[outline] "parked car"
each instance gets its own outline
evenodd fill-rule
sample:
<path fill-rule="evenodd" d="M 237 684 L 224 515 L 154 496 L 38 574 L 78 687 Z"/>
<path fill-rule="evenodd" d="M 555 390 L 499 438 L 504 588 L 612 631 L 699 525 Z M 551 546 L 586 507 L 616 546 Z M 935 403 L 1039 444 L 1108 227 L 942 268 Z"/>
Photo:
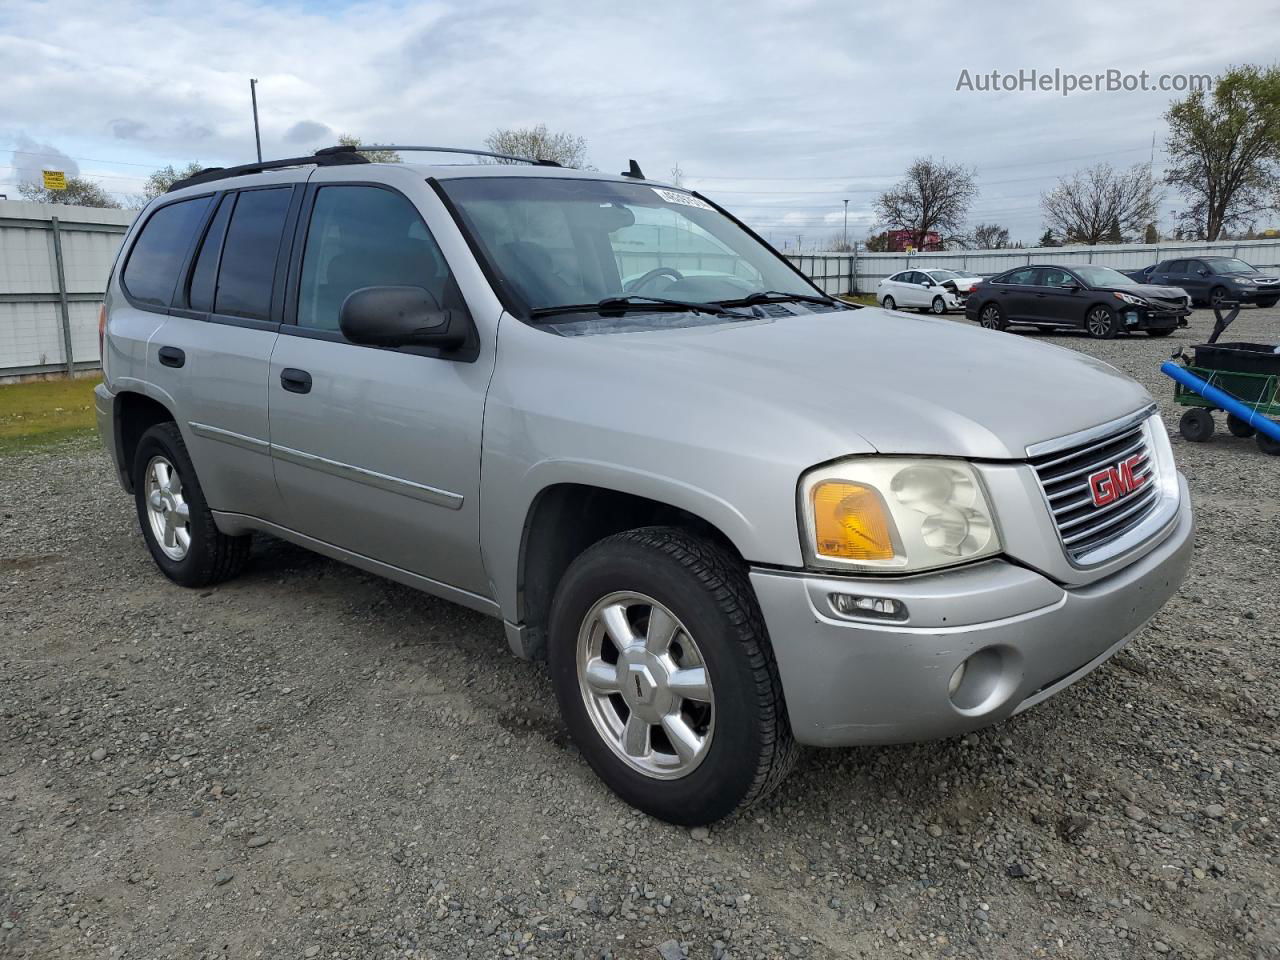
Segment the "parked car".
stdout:
<path fill-rule="evenodd" d="M 828 297 L 739 221 L 703 197 L 662 183 L 540 164 L 378 164 L 341 150 L 196 174 L 144 208 L 124 240 L 103 306 L 104 382 L 95 390 L 98 425 L 160 572 L 193 589 L 224 581 L 246 566 L 251 533 L 258 530 L 500 619 L 513 653 L 546 659 L 564 721 L 587 762 L 619 796 L 655 816 L 681 824 L 707 823 L 767 794 L 786 776 L 800 745 L 882 744 L 950 736 L 999 722 L 1052 696 L 1115 655 L 1181 584 L 1192 552 L 1192 508 L 1153 398 L 1137 383 L 1083 355 L 937 320 L 849 307 Z"/>
<path fill-rule="evenodd" d="M 966 298 L 973 285 L 981 281 L 980 277 L 968 276 L 945 269 L 900 271 L 880 281 L 876 295 L 878 303 L 886 309 L 893 310 L 899 307 L 914 307 L 921 311 L 940 315 L 952 310 L 963 310 Z"/>
<path fill-rule="evenodd" d="M 1126 270 L 1120 271 L 1126 276 L 1140 284 L 1145 284 L 1150 282 L 1151 273 L 1155 270 L 1157 265 L 1152 264 L 1137 270 Z"/>
<path fill-rule="evenodd" d="M 970 295 L 966 304 L 966 317 L 989 329 L 1002 330 L 1019 324 L 1045 329 L 1063 328 L 1082 329 L 1095 338 L 1112 338 L 1122 331 L 1145 330 L 1150 336 L 1167 336 L 1179 326 L 1185 326 L 1192 307 L 1189 296 L 1179 288 L 1139 284 L 1114 269 L 1093 265 L 1032 265 L 1015 268 L 983 282 Z"/>
<path fill-rule="evenodd" d="M 1147 269 L 1148 283 L 1180 287 L 1190 294 L 1194 302 L 1214 307 L 1223 301 L 1233 301 L 1270 308 L 1280 301 L 1280 271 L 1270 270 L 1265 272 L 1236 257 L 1206 256 L 1166 260 Z"/>

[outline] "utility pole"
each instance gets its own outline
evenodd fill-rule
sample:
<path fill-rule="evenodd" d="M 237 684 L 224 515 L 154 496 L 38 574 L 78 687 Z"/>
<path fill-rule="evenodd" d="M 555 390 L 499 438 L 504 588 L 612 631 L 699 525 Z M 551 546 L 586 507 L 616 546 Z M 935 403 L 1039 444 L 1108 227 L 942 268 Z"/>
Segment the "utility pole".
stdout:
<path fill-rule="evenodd" d="M 848 238 L 847 219 L 849 199 L 845 198 L 843 202 L 844 206 L 844 216 L 842 240 L 842 248 L 847 251 L 848 247 Z"/>
<path fill-rule="evenodd" d="M 256 97 L 256 78 L 251 78 L 250 83 L 256 150 L 258 163 L 262 162 L 262 155 L 259 124 L 258 111 Z"/>

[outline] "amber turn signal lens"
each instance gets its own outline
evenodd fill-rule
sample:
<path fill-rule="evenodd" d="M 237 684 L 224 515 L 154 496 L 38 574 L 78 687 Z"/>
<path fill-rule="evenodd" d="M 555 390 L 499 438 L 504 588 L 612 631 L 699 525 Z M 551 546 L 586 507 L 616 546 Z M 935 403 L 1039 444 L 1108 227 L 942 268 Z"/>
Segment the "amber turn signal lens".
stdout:
<path fill-rule="evenodd" d="M 822 556 L 850 560 L 891 560 L 895 557 L 891 521 L 879 493 L 869 486 L 843 481 L 824 481 L 814 487 L 811 493 L 817 554 Z"/>

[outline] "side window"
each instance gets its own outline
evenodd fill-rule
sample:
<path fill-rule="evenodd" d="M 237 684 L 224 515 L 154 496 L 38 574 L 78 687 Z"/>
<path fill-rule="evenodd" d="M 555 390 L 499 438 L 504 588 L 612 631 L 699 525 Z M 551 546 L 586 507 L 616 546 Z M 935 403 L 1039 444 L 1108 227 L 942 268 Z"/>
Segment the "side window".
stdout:
<path fill-rule="evenodd" d="M 916 271 L 909 271 L 903 275 L 902 282 L 909 284 L 918 284 L 923 283 L 923 275 Z"/>
<path fill-rule="evenodd" d="M 1177 260 L 1169 263 L 1166 268 L 1166 271 L 1173 274 L 1183 274 L 1187 272 L 1187 262 L 1183 260 Z"/>
<path fill-rule="evenodd" d="M 1072 275 L 1060 269 L 1052 268 L 1042 268 L 1037 271 L 1039 275 L 1036 281 L 1036 285 L 1056 287 L 1066 287 L 1076 285 L 1077 281 Z"/>
<path fill-rule="evenodd" d="M 178 274 L 196 232 L 208 208 L 211 198 L 207 196 L 177 202 L 161 207 L 148 219 L 131 251 L 122 276 L 123 285 L 131 297 L 146 304 L 168 307 L 177 285 Z"/>
<path fill-rule="evenodd" d="M 227 226 L 235 200 L 234 194 L 223 196 L 218 208 L 207 229 L 199 252 L 196 258 L 188 289 L 188 307 L 193 310 L 207 312 L 213 309 L 217 272 Z"/>
<path fill-rule="evenodd" d="M 239 193 L 227 227 L 214 298 L 214 313 L 264 320 L 269 318 L 277 256 L 292 192 L 291 187 L 250 190 Z"/>
<path fill-rule="evenodd" d="M 1009 284 L 1032 285 L 1035 281 L 1035 268 L 1026 267 L 1015 271 L 1009 274 L 1000 282 Z"/>
<path fill-rule="evenodd" d="M 907 274 L 902 272 L 891 275 L 889 278 L 889 282 L 906 282 L 906 278 Z"/>
<path fill-rule="evenodd" d="M 415 207 L 403 195 L 378 187 L 337 185 L 321 187 L 317 192 L 308 227 L 301 271 L 297 321 L 299 326 L 338 331 L 341 306 L 350 293 L 363 287 L 387 285 L 417 286 L 429 291 L 444 308 L 461 307 L 461 296 L 439 248 Z"/>

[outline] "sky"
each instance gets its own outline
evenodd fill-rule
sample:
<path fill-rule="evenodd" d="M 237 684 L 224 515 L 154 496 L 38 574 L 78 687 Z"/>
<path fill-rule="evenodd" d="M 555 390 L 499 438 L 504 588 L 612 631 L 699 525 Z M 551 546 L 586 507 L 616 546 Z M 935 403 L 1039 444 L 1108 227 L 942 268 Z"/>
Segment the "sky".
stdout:
<path fill-rule="evenodd" d="M 17 183 L 46 167 L 93 178 L 114 194 L 138 194 L 148 173 L 166 164 L 230 165 L 255 158 L 248 78 L 257 77 L 264 158 L 296 156 L 336 142 L 338 133 L 355 133 L 363 142 L 477 146 L 496 128 L 545 125 L 587 138 L 589 162 L 604 172 L 620 172 L 633 157 L 651 178 L 668 179 L 677 163 L 688 186 L 717 199 L 780 247 L 821 247 L 842 236 L 847 198 L 849 240 L 864 240 L 875 221 L 873 201 L 917 157 L 931 156 L 974 169 L 980 193 L 968 220 L 1003 224 L 1015 238 L 1032 243 L 1043 230 L 1038 197 L 1062 176 L 1094 163 L 1164 165 L 1165 108 L 1184 93 L 1144 90 L 979 90 L 989 73 L 1148 74 L 1151 87 L 1162 77 L 1214 76 L 1233 63 L 1276 63 L 1280 0 L 1197 2 L 885 3 L 812 0 L 610 3 L 485 0 L 425 2 L 296 2 L 152 0 L 2 0 L 0 14 L 0 193 L 17 196 Z M 1170 230 L 1180 197 L 1168 190 L 1161 206 L 1161 226 Z"/>

